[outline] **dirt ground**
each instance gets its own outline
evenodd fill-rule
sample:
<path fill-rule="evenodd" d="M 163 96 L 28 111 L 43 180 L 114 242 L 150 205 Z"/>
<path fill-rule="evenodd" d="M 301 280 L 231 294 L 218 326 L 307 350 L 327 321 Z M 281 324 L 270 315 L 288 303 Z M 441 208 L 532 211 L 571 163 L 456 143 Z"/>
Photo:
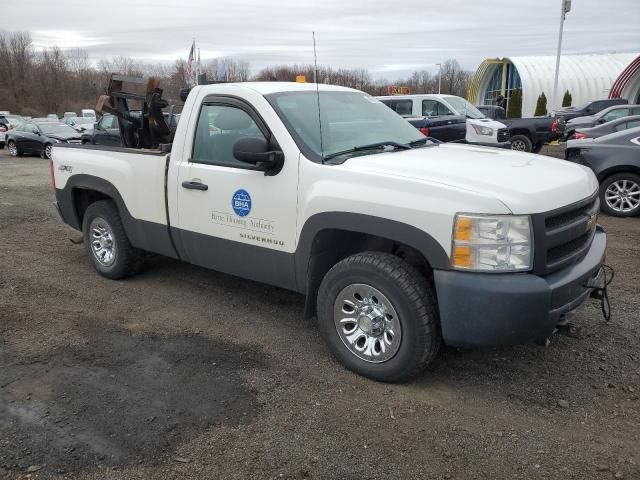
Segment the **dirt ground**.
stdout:
<path fill-rule="evenodd" d="M 10 159 L 5 150 L 0 151 L 0 478 L 159 479 L 584 479 L 640 478 L 640 254 L 640 219 L 600 218 L 609 233 L 608 261 L 617 272 L 611 289 L 613 320 L 605 323 L 595 302 L 588 304 L 574 318 L 583 327 L 582 338 L 555 337 L 549 347 L 529 346 L 492 350 L 445 349 L 425 373 L 409 384 L 379 384 L 349 373 L 331 358 L 313 323 L 302 319 L 303 299 L 296 294 L 158 257 L 151 259 L 143 273 L 125 281 L 109 281 L 95 274 L 82 246 L 69 241 L 79 235 L 61 224 L 54 209 L 48 162 L 37 158 Z"/>

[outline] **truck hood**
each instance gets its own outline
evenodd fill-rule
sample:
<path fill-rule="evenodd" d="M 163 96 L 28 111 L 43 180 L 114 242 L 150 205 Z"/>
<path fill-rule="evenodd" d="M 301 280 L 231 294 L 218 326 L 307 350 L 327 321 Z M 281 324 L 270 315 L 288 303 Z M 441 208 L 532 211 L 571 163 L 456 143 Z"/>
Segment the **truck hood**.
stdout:
<path fill-rule="evenodd" d="M 442 144 L 435 146 L 355 157 L 346 161 L 344 167 L 364 174 L 369 173 L 410 179 L 426 183 L 437 183 L 469 191 L 499 200 L 512 212 L 518 214 L 529 214 L 550 211 L 576 202 L 592 195 L 598 189 L 598 182 L 594 174 L 586 167 L 551 157 L 509 150 L 450 144 Z M 471 204 L 469 210 L 474 210 Z"/>

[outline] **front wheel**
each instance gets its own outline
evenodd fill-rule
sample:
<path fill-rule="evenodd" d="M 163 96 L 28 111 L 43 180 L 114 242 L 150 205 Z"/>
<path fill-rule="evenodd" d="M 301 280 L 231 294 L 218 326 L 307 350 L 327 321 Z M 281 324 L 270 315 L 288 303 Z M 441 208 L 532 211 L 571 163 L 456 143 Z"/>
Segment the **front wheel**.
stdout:
<path fill-rule="evenodd" d="M 437 354 L 441 340 L 434 289 L 416 269 L 398 257 L 390 254 L 378 252 L 365 252 L 348 257 L 335 265 L 324 277 L 318 293 L 318 324 L 321 333 L 335 357 L 347 368 L 366 377 L 380 381 L 398 381 L 410 378 L 424 370 Z"/>
<path fill-rule="evenodd" d="M 620 173 L 611 176 L 604 180 L 600 187 L 600 193 L 601 209 L 609 215 L 621 217 L 630 217 L 640 215 L 640 176 L 630 173 Z"/>
<path fill-rule="evenodd" d="M 527 137 L 523 135 L 516 135 L 510 138 L 511 145 L 511 149 L 513 150 L 525 152 L 532 152 L 532 144 L 531 140 Z"/>
<path fill-rule="evenodd" d="M 131 245 L 125 232 L 118 209 L 112 201 L 106 200 L 93 203 L 87 208 L 83 220 L 83 239 L 88 254 L 95 268 L 100 275 L 112 279 L 121 279 L 135 274 L 142 268 L 144 253 Z"/>

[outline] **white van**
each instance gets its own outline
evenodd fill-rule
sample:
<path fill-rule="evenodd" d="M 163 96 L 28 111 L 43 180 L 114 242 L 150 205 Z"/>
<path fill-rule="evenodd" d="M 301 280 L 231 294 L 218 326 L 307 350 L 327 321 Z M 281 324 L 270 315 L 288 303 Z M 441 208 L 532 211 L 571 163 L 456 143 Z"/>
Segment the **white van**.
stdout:
<path fill-rule="evenodd" d="M 403 117 L 436 117 L 446 115 L 459 115 L 467 117 L 467 130 L 465 139 L 466 143 L 486 146 L 510 148 L 509 136 L 509 129 L 502 123 L 486 118 L 478 109 L 465 99 L 459 96 L 439 94 L 422 94 L 418 95 L 400 95 L 375 97 Z"/>
<path fill-rule="evenodd" d="M 96 118 L 96 114 L 94 110 L 92 109 L 82 109 L 81 112 L 81 116 L 84 118 Z"/>

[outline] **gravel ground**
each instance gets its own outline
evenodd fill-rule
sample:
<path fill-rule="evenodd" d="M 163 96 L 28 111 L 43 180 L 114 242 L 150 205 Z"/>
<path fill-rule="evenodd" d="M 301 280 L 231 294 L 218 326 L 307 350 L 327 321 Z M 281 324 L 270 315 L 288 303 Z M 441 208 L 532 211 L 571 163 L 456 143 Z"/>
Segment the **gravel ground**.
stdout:
<path fill-rule="evenodd" d="M 69 241 L 79 236 L 60 223 L 53 208 L 48 163 L 38 158 L 11 159 L 0 150 L 0 478 L 161 479 L 208 478 L 241 479 L 583 479 L 640 478 L 640 298 L 636 292 L 640 279 L 640 219 L 601 218 L 609 234 L 608 262 L 617 270 L 611 294 L 615 316 L 605 323 L 595 302 L 578 311 L 574 321 L 583 327 L 581 338 L 555 337 L 549 347 L 528 346 L 487 350 L 446 349 L 424 374 L 409 384 L 395 385 L 375 383 L 346 371 L 331 358 L 313 323 L 302 319 L 303 299 L 296 294 L 157 257 L 150 260 L 144 273 L 125 281 L 112 282 L 95 274 L 82 246 Z M 561 156 L 561 146 L 542 152 Z"/>

